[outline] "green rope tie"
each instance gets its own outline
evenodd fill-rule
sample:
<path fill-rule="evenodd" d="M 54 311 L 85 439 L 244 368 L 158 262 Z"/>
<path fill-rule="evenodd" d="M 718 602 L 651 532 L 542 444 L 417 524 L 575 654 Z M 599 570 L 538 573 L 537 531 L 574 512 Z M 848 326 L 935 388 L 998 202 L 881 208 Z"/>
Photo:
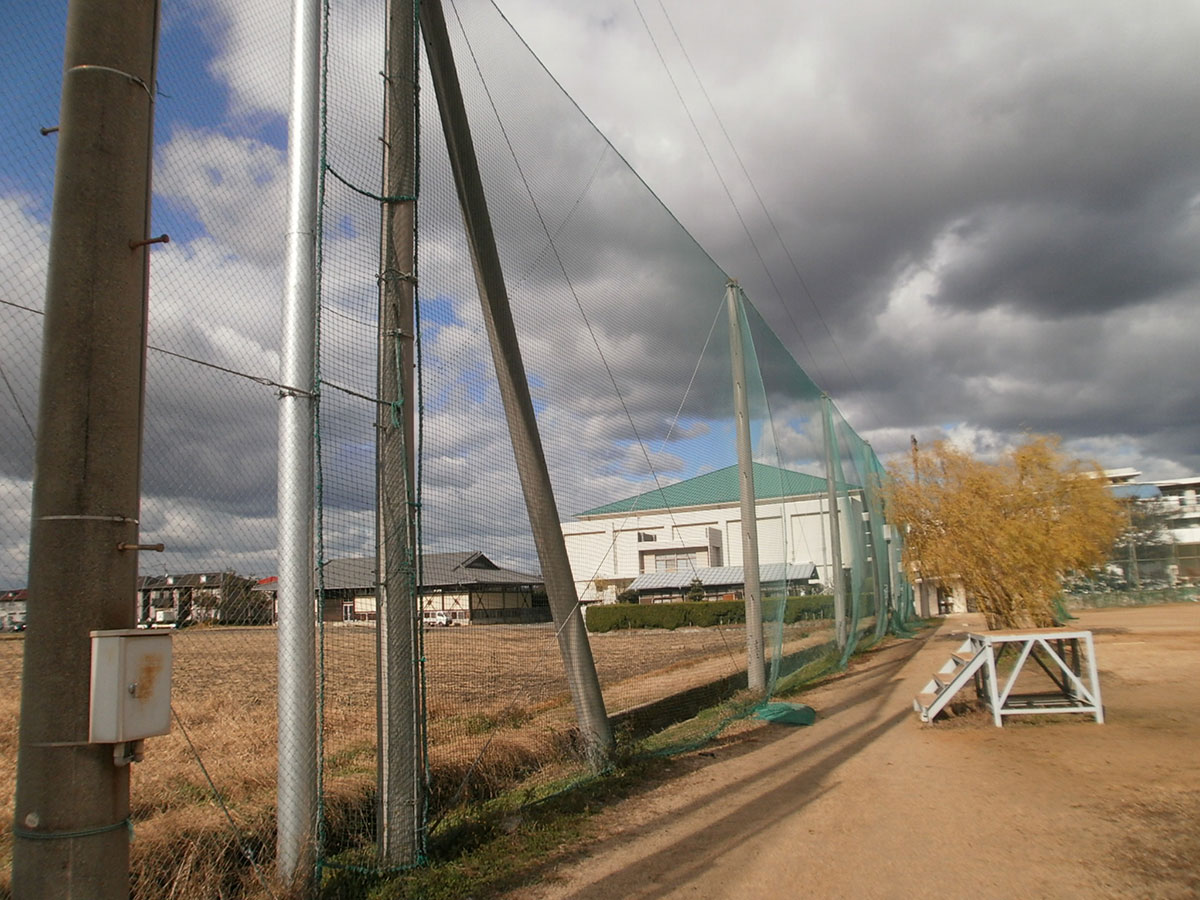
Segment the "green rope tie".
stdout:
<path fill-rule="evenodd" d="M 414 196 L 403 195 L 391 196 L 383 196 L 367 190 L 356 185 L 340 174 L 327 162 L 324 165 L 324 169 L 338 181 L 356 193 L 373 200 L 384 203 L 393 203 L 414 202 L 418 199 Z"/>

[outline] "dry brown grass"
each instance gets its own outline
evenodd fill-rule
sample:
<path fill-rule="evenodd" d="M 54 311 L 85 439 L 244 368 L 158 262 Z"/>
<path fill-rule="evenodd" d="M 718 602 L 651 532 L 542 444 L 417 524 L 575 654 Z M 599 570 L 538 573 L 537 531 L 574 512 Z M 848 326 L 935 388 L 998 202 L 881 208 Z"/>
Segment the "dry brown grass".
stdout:
<path fill-rule="evenodd" d="M 169 735 L 147 741 L 145 761 L 134 766 L 131 795 L 135 832 L 131 853 L 133 895 L 144 898 L 266 896 L 245 856 L 249 854 L 270 870 L 273 856 L 276 754 L 276 640 L 273 628 L 209 628 L 174 633 L 173 706 L 179 722 Z M 426 671 L 433 809 L 486 797 L 572 755 L 574 719 L 554 631 L 548 626 L 472 627 L 433 630 L 426 633 Z M 369 836 L 375 779 L 374 630 L 359 626 L 327 626 L 324 645 L 325 820 L 332 850 Z M 592 649 L 610 713 L 728 674 L 744 664 L 744 634 L 738 629 L 618 632 L 592 637 Z M 20 692 L 12 689 L 0 698 L 0 798 L 3 802 L 0 853 L 9 858 Z M 0 641 L 0 677 L 19 685 L 23 641 Z M 198 762 L 205 765 L 226 809 L 215 797 Z M 0 893 L 6 893 L 8 865 L 4 865 Z"/>

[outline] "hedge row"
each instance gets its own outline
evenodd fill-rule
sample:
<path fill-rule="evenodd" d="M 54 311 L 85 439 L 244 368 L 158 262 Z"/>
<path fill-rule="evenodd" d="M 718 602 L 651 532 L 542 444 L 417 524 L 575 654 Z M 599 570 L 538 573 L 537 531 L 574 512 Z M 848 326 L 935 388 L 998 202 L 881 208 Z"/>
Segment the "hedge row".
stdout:
<path fill-rule="evenodd" d="M 699 601 L 641 605 L 627 604 L 609 604 L 588 606 L 586 613 L 586 626 L 590 632 L 601 633 L 619 629 L 648 628 L 661 628 L 671 630 L 681 627 L 703 627 L 743 623 L 745 609 L 742 601 Z M 833 618 L 833 597 L 828 595 L 789 596 L 784 611 L 784 622 L 789 624 L 801 620 Z M 777 613 L 778 600 L 767 599 L 764 604 L 763 615 L 765 620 L 773 620 Z"/>

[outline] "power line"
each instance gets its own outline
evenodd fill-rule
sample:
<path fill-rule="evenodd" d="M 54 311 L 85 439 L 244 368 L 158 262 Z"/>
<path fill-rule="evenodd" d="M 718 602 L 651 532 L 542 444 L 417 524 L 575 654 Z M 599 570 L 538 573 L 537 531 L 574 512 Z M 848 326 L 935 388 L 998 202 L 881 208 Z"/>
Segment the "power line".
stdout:
<path fill-rule="evenodd" d="M 633 0 L 635 8 L 651 43 L 677 98 L 687 117 L 733 210 L 736 217 L 749 242 L 781 305 L 784 305 L 782 293 L 767 264 L 715 159 L 677 83 L 637 0 Z M 812 361 L 813 366 L 821 380 L 825 380 L 820 370 L 820 366 L 802 334 L 797 327 L 796 331 L 805 353 Z"/>
<path fill-rule="evenodd" d="M 147 344 L 147 350 L 247 380 L 263 386 L 271 387 L 293 394 L 307 393 L 299 388 L 281 383 L 275 380 L 211 362 L 151 344 Z M 380 399 L 348 387 L 329 381 L 322 381 L 324 386 L 364 401 L 377 404 L 387 402 Z M 38 315 L 44 315 L 44 311 L 8 300 L 0 299 L 0 304 L 5 305 Z M 7 377 L 2 378 L 12 393 L 13 389 L 9 383 Z M 26 419 L 26 426 L 33 432 L 31 424 Z M 17 410 L 21 411 L 19 403 Z M 4 376 L 1 369 L 0 376 Z"/>

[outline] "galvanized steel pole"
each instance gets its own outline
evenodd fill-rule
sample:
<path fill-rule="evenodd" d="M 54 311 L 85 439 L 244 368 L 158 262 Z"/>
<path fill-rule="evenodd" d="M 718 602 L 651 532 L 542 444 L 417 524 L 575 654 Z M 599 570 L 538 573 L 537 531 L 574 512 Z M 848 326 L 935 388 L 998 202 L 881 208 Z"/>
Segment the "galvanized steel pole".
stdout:
<path fill-rule="evenodd" d="M 848 642 L 845 585 L 843 574 L 842 550 L 837 492 L 836 470 L 834 465 L 836 440 L 833 430 L 832 402 L 828 395 L 822 394 L 825 461 L 827 480 L 827 492 L 830 523 L 831 564 L 834 584 L 835 635 L 837 647 L 842 650 Z"/>
<path fill-rule="evenodd" d="M 113 745 L 89 743 L 91 630 L 125 629 L 134 625 L 137 569 L 138 533 L 147 304 L 152 150 L 158 7 L 156 0 L 73 0 L 69 5 L 47 284 L 30 549 L 29 591 L 13 833 L 12 896 L 26 898 L 126 898 L 129 892 L 129 765 L 115 765 Z"/>
<path fill-rule="evenodd" d="M 280 379 L 288 388 L 280 391 L 278 482 L 278 710 L 277 867 L 281 881 L 302 886 L 313 876 L 316 850 L 317 762 L 315 593 L 313 586 L 314 439 L 315 404 L 316 264 L 319 168 L 320 59 L 322 6 L 320 0 L 294 0 L 288 164 L 289 187 Z"/>
<path fill-rule="evenodd" d="M 735 281 L 730 281 L 725 289 L 729 322 L 731 359 L 733 379 L 741 508 L 748 689 L 762 692 L 766 687 L 762 614 L 762 601 L 758 546 L 756 500 L 749 409 L 740 307 L 740 289 Z"/>
<path fill-rule="evenodd" d="M 886 529 L 882 514 L 882 501 L 878 494 L 882 489 L 876 456 L 869 442 L 864 441 L 865 451 L 864 480 L 864 499 L 870 516 L 872 553 L 875 570 L 876 637 L 881 639 L 886 633 L 890 623 L 891 584 Z"/>
<path fill-rule="evenodd" d="M 603 702 L 545 460 L 495 241 L 440 0 L 422 0 L 420 7 L 421 26 L 468 239 L 500 389 L 521 484 L 567 676 L 586 752 L 593 767 L 602 767 L 612 746 L 612 733 Z"/>

